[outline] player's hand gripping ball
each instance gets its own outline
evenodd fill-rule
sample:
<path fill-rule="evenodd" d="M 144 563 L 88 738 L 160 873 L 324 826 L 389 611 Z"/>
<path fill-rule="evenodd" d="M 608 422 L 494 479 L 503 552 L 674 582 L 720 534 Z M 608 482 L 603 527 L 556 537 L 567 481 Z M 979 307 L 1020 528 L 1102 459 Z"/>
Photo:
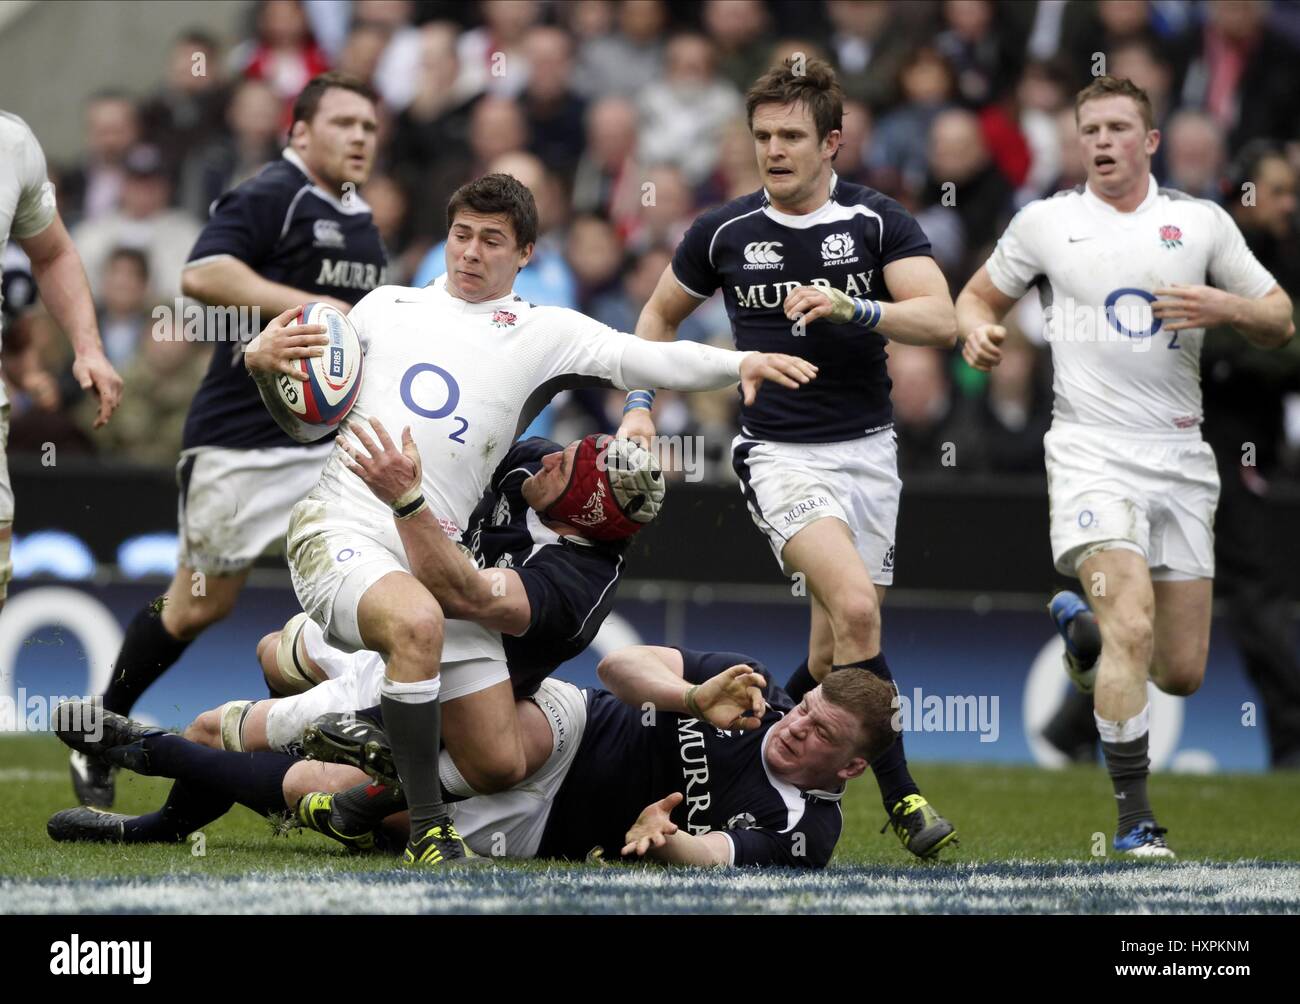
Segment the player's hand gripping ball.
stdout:
<path fill-rule="evenodd" d="M 283 403 L 304 423 L 332 428 L 341 421 L 355 402 L 360 386 L 363 364 L 363 355 L 359 336 L 346 315 L 331 305 L 314 302 L 303 306 L 293 324 L 298 325 L 317 325 L 325 328 L 326 341 L 322 353 L 294 360 L 294 366 L 302 375 L 301 379 L 282 372 L 276 379 L 276 386 Z"/>

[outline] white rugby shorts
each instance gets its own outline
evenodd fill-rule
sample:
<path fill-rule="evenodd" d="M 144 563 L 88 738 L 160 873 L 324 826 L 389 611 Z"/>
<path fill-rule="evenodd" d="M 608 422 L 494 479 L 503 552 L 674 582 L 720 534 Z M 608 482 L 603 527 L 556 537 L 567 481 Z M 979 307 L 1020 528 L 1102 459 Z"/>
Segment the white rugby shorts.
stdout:
<path fill-rule="evenodd" d="M 782 558 L 783 547 L 795 533 L 823 517 L 835 517 L 847 524 L 874 585 L 891 586 L 894 573 L 894 541 L 902 482 L 898 476 L 896 435 L 890 429 L 864 437 L 837 443 L 813 444 L 758 441 L 742 435 L 733 440 L 733 464 L 754 523 L 767 537 L 783 573 L 790 574 Z"/>
<path fill-rule="evenodd" d="M 1185 580 L 1214 577 L 1214 546 L 1213 523 L 1220 486 L 1213 449 L 1196 434 L 1162 436 L 1057 421 L 1044 438 L 1049 495 L 1051 544 L 1056 568 L 1065 575 L 1076 576 L 1081 560 L 1109 546 L 1133 550 L 1145 556 L 1153 580 Z"/>
<path fill-rule="evenodd" d="M 179 564 L 210 575 L 232 574 L 247 569 L 269 545 L 286 537 L 291 508 L 314 488 L 334 447 L 332 442 L 317 446 L 256 449 L 230 449 L 218 447 L 199 447 L 182 451 L 177 469 L 179 492 L 178 510 Z"/>
<path fill-rule="evenodd" d="M 532 699 L 545 714 L 551 726 L 554 746 L 552 754 L 538 771 L 515 787 L 504 792 L 474 797 L 451 806 L 455 826 L 474 852 L 484 856 L 527 858 L 536 856 L 554 800 L 566 778 L 582 740 L 587 720 L 586 692 L 566 682 L 547 678 Z"/>

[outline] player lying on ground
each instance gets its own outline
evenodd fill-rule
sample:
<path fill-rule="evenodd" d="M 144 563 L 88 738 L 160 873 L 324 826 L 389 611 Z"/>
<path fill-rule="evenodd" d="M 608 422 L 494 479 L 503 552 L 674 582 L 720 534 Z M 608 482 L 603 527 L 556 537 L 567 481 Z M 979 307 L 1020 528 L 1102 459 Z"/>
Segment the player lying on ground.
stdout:
<path fill-rule="evenodd" d="M 1095 715 L 1119 810 L 1114 848 L 1139 856 L 1173 857 L 1148 799 L 1148 679 L 1169 694 L 1194 694 L 1204 677 L 1211 621 L 1214 515 L 1220 486 L 1212 449 L 1201 438 L 1200 350 L 1206 327 L 1229 324 L 1258 347 L 1280 347 L 1294 335 L 1291 300 L 1251 253 L 1232 218 L 1214 203 L 1158 186 L 1149 169 L 1160 140 L 1148 96 L 1130 81 L 1102 76 L 1076 95 L 1076 117 L 1087 184 L 1027 206 L 1016 215 L 990 258 L 959 295 L 957 306 L 966 362 L 981 370 L 999 364 L 1005 329 L 997 322 L 1031 286 L 1038 285 L 1048 311 L 1055 391 L 1053 426 L 1045 438 L 1054 561 L 1059 572 L 1079 577 L 1100 626 L 1100 654 L 1081 651 L 1079 626 L 1093 615 L 1073 592 L 1055 596 L 1050 610 L 1067 643 L 1066 669 L 1083 690 L 1095 689 Z"/>
<path fill-rule="evenodd" d="M 796 392 L 779 386 L 743 403 L 740 432 L 733 444 L 733 464 L 754 522 L 767 539 L 784 574 L 804 576 L 810 597 L 809 657 L 787 684 L 795 698 L 841 665 L 865 668 L 888 682 L 894 678 L 881 647 L 881 606 L 895 569 L 894 537 L 900 493 L 885 341 L 949 348 L 955 343 L 955 317 L 948 286 L 916 221 L 898 202 L 874 190 L 839 179 L 832 168 L 841 142 L 843 94 L 833 69 L 823 61 L 800 56 L 768 71 L 749 89 L 746 105 L 763 188 L 701 215 L 686 233 L 637 322 L 637 335 L 656 341 L 672 340 L 681 321 L 720 288 L 738 348 L 798 352 L 822 368 L 817 382 Z M 910 774 L 901 740 L 872 766 L 891 825 L 905 848 L 930 857 L 955 840 L 955 829 L 926 800 Z M 633 393 L 620 435 L 652 437 L 648 394 Z"/>
<path fill-rule="evenodd" d="M 582 691 L 562 681 L 548 680 L 542 686 L 551 713 L 521 701 L 522 728 L 530 743 L 551 749 L 542 770 L 512 791 L 472 798 L 454 806 L 457 825 L 474 851 L 483 855 L 581 860 L 594 856 L 645 855 L 674 864 L 821 867 L 828 863 L 843 826 L 839 804 L 845 782 L 861 774 L 893 737 L 893 689 L 865 670 L 837 672 L 794 708 L 782 690 L 768 685 L 760 664 L 744 655 L 634 646 L 605 657 L 598 671 L 611 690 Z M 143 825 L 171 828 L 177 840 L 237 800 L 261 813 L 277 812 L 318 797 L 303 787 L 318 778 L 340 787 L 364 776 L 353 767 L 294 760 L 282 754 L 237 754 L 205 749 L 184 739 L 108 715 L 94 751 L 138 772 L 180 777 L 189 796 L 167 819 L 131 818 L 79 809 L 56 815 L 49 826 L 55 839 L 133 841 Z M 257 757 L 277 757 L 284 763 L 278 789 L 266 781 L 252 786 L 238 774 L 239 765 Z M 86 729 L 65 729 L 61 708 L 60 734 L 72 744 L 87 744 Z M 358 716 L 366 735 L 382 743 L 383 732 Z M 382 805 L 392 786 L 370 785 Z M 92 821 L 69 826 L 67 816 L 86 813 Z M 352 838 L 349 847 L 368 845 Z"/>
<path fill-rule="evenodd" d="M 412 558 L 412 572 L 447 610 L 500 623 L 514 694 L 518 697 L 536 696 L 540 683 L 563 662 L 584 651 L 613 607 L 629 536 L 652 519 L 662 506 L 664 483 L 654 460 L 629 442 L 611 443 L 604 462 L 587 440 L 562 449 L 547 439 L 528 439 L 513 446 L 468 523 L 472 565 L 434 519 L 412 520 L 401 531 Z M 263 638 L 257 647 L 264 671 L 280 686 L 300 692 L 319 682 L 325 685 L 285 701 L 234 701 L 199 716 L 184 735 L 211 748 L 250 753 L 270 750 L 268 730 L 276 740 L 274 756 L 221 761 L 255 789 L 274 792 L 289 764 L 280 754 L 296 750 L 305 727 L 325 711 L 348 711 L 377 703 L 383 661 L 372 652 L 343 653 L 326 645 L 319 626 L 299 614 L 281 631 Z M 438 768 L 447 798 L 462 798 L 495 787 L 490 764 L 443 755 Z M 124 824 L 125 840 L 178 840 L 171 804 L 188 805 L 191 794 L 178 785 L 161 811 Z M 357 827 L 348 813 L 355 796 L 317 801 L 303 810 L 314 826 L 333 835 L 369 836 L 370 826 Z M 101 833 L 130 817 L 105 816 L 88 809 L 59 814 L 56 829 L 68 840 L 82 832 Z M 375 444 L 372 461 L 363 462 L 362 477 L 372 487 L 381 487 L 402 452 Z M 601 514 L 580 507 L 599 483 L 605 496 L 628 508 L 640 497 L 631 517 L 596 519 Z M 447 701 L 447 742 L 459 752 L 463 707 L 474 696 Z M 551 752 L 550 745 L 524 745 L 528 772 L 535 770 Z M 584 522 L 582 537 L 564 519 Z M 528 704 L 520 702 L 513 711 L 526 716 Z"/>
<path fill-rule="evenodd" d="M 380 652 L 385 662 L 380 701 L 413 820 L 408 859 L 433 863 L 465 853 L 451 829 L 438 784 L 437 757 L 441 737 L 440 690 L 460 698 L 479 693 L 464 748 L 485 742 L 510 752 L 503 782 L 520 780 L 526 766 L 500 637 L 489 629 L 465 620 L 447 620 L 435 597 L 411 574 L 397 525 L 429 509 L 438 518 L 462 528 L 514 437 L 558 390 L 579 385 L 660 386 L 686 391 L 716 389 L 740 380 L 749 401 L 766 379 L 794 388 L 814 378 L 815 367 L 790 355 L 733 352 L 700 345 L 657 345 L 617 332 L 569 309 L 533 306 L 511 293 L 515 276 L 532 255 L 537 229 L 537 210 L 530 192 L 508 175 L 488 175 L 460 188 L 448 203 L 447 275 L 422 290 L 388 286 L 369 294 L 349 314 L 367 356 L 353 413 L 360 419 L 377 418 L 394 431 L 407 428 L 424 466 L 408 492 L 384 505 L 355 475 L 353 461 L 342 451 L 331 456 L 317 486 L 293 511 L 287 553 L 301 606 L 340 648 Z M 320 328 L 287 325 L 293 314 L 286 311 L 251 344 L 244 358 L 277 422 L 297 439 L 319 436 L 320 430 L 303 427 L 279 398 L 274 382 L 295 370 L 302 358 L 323 353 Z"/>

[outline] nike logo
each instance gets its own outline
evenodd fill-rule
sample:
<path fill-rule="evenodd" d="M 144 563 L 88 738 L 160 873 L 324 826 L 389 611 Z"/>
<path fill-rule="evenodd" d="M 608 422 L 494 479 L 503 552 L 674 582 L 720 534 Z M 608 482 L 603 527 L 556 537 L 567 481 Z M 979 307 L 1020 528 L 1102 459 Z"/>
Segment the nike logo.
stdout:
<path fill-rule="evenodd" d="M 1069 243 L 1074 243 L 1088 240 L 1093 238 L 1090 234 L 1089 236 L 1079 237 L 1069 237 L 1068 240 Z"/>

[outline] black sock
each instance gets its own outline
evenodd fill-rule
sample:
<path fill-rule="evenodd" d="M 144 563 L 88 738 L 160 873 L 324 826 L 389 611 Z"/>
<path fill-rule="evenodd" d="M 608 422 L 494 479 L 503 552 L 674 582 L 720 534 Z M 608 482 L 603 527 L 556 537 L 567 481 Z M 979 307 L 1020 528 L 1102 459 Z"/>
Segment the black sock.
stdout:
<path fill-rule="evenodd" d="M 124 822 L 123 834 L 125 842 L 178 842 L 226 813 L 234 803 L 232 799 L 223 796 L 202 785 L 179 780 L 174 783 L 163 806 L 157 811 L 128 819 Z"/>
<path fill-rule="evenodd" d="M 1119 812 L 1117 833 L 1124 834 L 1141 822 L 1155 819 L 1149 803 L 1147 790 L 1150 762 L 1148 752 L 1148 733 L 1130 741 L 1113 743 L 1102 740 L 1102 746 L 1108 770 L 1111 777 Z"/>
<path fill-rule="evenodd" d="M 817 682 L 810 671 L 806 658 L 791 675 L 784 688 L 795 704 L 801 702 L 806 693 L 817 686 Z"/>
<path fill-rule="evenodd" d="M 441 794 L 438 767 L 440 736 L 440 702 L 436 699 L 413 703 L 403 702 L 383 693 L 381 697 L 382 716 L 391 745 L 393 757 L 410 812 L 411 836 L 413 840 L 419 839 L 447 813 Z"/>
<path fill-rule="evenodd" d="M 160 613 L 151 606 L 140 610 L 127 627 L 122 646 L 114 663 L 112 680 L 103 695 L 103 707 L 119 714 L 128 715 L 135 703 L 148 687 L 178 660 L 190 643 L 172 637 L 163 625 Z"/>
<path fill-rule="evenodd" d="M 1078 760 L 1096 761 L 1096 745 L 1099 739 L 1095 718 L 1093 696 L 1070 687 L 1057 710 L 1043 731 L 1043 736 L 1061 751 Z"/>
<path fill-rule="evenodd" d="M 333 803 L 345 827 L 344 832 L 355 833 L 378 827 L 386 817 L 407 808 L 405 796 L 400 786 L 374 784 L 370 782 L 364 782 L 334 795 Z"/>
<path fill-rule="evenodd" d="M 886 812 L 891 813 L 895 805 L 907 795 L 919 793 L 919 788 L 911 776 L 907 765 L 902 734 L 900 732 L 894 743 L 870 765 L 879 787 Z M 865 669 L 888 683 L 895 683 L 882 652 L 874 657 L 850 664 L 832 665 L 833 671 L 851 668 Z"/>
<path fill-rule="evenodd" d="M 209 790 L 217 796 L 235 801 L 260 814 L 287 812 L 283 794 L 283 781 L 289 770 L 298 760 L 288 754 L 273 752 L 241 753 L 211 749 L 168 733 L 144 739 L 152 773 L 194 783 Z"/>

